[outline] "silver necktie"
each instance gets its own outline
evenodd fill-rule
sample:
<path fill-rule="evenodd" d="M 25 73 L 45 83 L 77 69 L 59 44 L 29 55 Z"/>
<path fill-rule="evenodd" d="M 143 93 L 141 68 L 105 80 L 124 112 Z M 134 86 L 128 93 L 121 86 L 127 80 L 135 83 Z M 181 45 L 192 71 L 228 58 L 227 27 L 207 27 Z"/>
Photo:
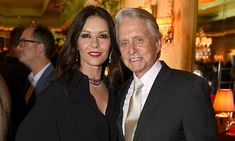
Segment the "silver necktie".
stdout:
<path fill-rule="evenodd" d="M 143 84 L 140 80 L 136 80 L 134 86 L 134 90 L 133 94 L 130 99 L 128 112 L 127 115 L 125 125 L 125 141 L 133 141 L 134 135 L 136 128 L 137 124 L 141 111 L 141 90 L 143 86 Z"/>

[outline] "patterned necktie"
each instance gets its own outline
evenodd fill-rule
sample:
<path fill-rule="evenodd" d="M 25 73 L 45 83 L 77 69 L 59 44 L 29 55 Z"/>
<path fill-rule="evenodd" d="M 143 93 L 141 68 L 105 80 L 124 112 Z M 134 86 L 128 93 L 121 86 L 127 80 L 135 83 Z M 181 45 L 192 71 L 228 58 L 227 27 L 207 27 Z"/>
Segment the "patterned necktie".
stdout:
<path fill-rule="evenodd" d="M 129 107 L 125 124 L 125 141 L 133 141 L 135 131 L 137 124 L 141 111 L 141 90 L 143 86 L 143 84 L 140 80 L 136 80 L 134 86 L 134 90 L 133 94 L 130 99 L 129 106 Z"/>

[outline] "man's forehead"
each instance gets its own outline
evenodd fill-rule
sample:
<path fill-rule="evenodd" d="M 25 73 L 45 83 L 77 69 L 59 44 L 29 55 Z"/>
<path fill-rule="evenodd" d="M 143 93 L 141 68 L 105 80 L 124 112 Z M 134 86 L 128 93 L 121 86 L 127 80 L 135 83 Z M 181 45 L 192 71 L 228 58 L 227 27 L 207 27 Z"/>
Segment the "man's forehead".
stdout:
<path fill-rule="evenodd" d="M 34 28 L 33 27 L 29 27 L 25 29 L 22 34 L 21 37 L 23 36 L 27 36 L 30 35 L 30 37 L 33 32 Z"/>

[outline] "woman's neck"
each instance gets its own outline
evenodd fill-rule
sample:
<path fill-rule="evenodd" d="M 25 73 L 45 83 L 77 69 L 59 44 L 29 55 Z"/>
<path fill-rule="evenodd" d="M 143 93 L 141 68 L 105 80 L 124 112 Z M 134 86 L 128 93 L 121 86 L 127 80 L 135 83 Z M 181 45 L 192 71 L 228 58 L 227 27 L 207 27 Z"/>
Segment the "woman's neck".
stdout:
<path fill-rule="evenodd" d="M 86 68 L 82 68 L 81 66 L 80 70 L 81 72 L 89 77 L 89 79 L 97 80 L 101 80 L 102 79 L 101 76 L 102 78 L 101 74 L 102 68 L 100 67 Z"/>

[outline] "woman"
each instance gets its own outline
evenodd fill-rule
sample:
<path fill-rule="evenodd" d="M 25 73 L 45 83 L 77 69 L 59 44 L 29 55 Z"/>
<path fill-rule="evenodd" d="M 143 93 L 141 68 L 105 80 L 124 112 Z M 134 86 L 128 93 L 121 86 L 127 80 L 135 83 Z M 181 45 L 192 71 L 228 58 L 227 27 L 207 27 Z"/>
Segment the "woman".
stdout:
<path fill-rule="evenodd" d="M 88 6 L 81 11 L 74 20 L 68 33 L 66 42 L 59 55 L 57 65 L 57 77 L 37 99 L 36 105 L 25 119 L 19 128 L 16 138 L 16 141 L 85 141 L 113 141 L 117 140 L 117 135 L 116 122 L 118 108 L 114 91 L 111 87 L 117 86 L 118 82 L 122 81 L 122 75 L 118 71 L 121 64 L 119 59 L 120 54 L 117 47 L 116 41 L 114 37 L 114 24 L 111 17 L 106 10 L 98 7 Z M 104 75 L 104 71 L 109 61 L 110 57 L 112 64 L 110 67 L 111 76 L 109 81 Z"/>

